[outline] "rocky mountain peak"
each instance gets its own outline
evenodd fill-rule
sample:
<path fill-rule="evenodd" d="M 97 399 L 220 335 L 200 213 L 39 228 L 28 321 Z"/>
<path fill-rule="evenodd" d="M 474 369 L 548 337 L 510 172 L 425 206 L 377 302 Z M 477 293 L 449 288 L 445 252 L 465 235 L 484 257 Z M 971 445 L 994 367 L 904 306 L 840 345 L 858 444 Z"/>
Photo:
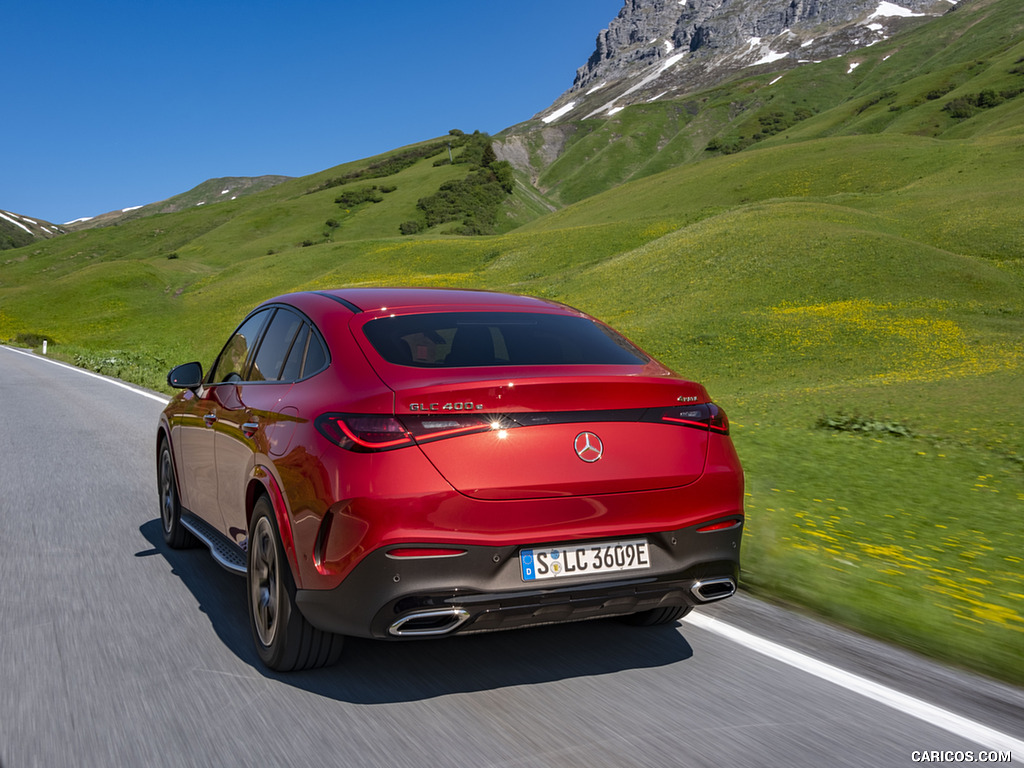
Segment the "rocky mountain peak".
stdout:
<path fill-rule="evenodd" d="M 539 117 L 548 122 L 610 114 L 630 104 L 683 95 L 713 85 L 735 75 L 739 70 L 769 66 L 779 69 L 836 57 L 881 41 L 896 31 L 949 11 L 955 4 L 945 0 L 816 0 L 626 0 L 618 15 L 598 34 L 594 53 L 577 71 L 573 86 Z"/>

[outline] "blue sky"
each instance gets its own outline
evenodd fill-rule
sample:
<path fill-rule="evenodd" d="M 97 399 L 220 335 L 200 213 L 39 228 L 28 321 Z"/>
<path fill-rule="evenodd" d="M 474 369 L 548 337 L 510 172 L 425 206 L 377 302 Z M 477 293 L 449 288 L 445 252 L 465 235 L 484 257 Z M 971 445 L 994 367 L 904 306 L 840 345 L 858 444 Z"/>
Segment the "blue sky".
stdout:
<path fill-rule="evenodd" d="M 399 0 L 267 1 L 180 0 L 119 2 L 21 1 L 0 2 L 0 71 L 5 72 L 0 120 L 0 208 L 57 223 L 165 199 L 214 177 L 274 174 L 301 176 L 458 129 L 496 133 L 545 109 L 572 84 L 575 71 L 594 51 L 596 35 L 616 16 L 624 0 L 448 0 L 442 3 Z"/>

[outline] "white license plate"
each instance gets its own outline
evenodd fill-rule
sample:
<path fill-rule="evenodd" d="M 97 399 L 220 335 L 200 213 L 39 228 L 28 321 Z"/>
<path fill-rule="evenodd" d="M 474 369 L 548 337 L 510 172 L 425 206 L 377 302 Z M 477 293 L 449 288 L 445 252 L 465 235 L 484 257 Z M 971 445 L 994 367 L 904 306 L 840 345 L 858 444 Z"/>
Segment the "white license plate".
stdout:
<path fill-rule="evenodd" d="M 573 544 L 560 547 L 523 549 L 520 553 L 521 572 L 523 581 L 591 575 L 650 568 L 649 544 L 644 538 L 610 542 L 596 542 Z"/>

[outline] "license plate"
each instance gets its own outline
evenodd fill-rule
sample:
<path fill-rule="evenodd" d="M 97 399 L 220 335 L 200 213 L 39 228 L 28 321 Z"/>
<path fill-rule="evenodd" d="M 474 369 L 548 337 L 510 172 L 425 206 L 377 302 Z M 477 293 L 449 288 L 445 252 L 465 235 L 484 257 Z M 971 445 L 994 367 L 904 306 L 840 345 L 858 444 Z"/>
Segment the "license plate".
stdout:
<path fill-rule="evenodd" d="M 618 541 L 582 543 L 550 548 L 535 548 L 520 550 L 520 561 L 523 581 L 600 574 L 650 568 L 649 544 L 644 538 Z"/>

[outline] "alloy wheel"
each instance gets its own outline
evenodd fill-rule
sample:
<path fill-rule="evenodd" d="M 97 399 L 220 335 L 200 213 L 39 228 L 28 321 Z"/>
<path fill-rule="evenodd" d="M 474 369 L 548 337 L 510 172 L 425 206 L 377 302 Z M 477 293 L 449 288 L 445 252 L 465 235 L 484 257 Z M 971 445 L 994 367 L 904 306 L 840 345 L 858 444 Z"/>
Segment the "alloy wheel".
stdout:
<path fill-rule="evenodd" d="M 260 641 L 265 647 L 273 644 L 277 631 L 281 597 L 280 592 L 281 582 L 279 561 L 275 533 L 269 520 L 262 516 L 256 523 L 253 539 L 250 543 L 250 547 L 254 547 L 249 575 L 254 625 Z"/>
<path fill-rule="evenodd" d="M 165 447 L 161 453 L 160 472 L 161 518 L 165 534 L 170 534 L 175 521 L 175 516 L 177 508 L 177 497 L 170 454 L 169 450 Z"/>

